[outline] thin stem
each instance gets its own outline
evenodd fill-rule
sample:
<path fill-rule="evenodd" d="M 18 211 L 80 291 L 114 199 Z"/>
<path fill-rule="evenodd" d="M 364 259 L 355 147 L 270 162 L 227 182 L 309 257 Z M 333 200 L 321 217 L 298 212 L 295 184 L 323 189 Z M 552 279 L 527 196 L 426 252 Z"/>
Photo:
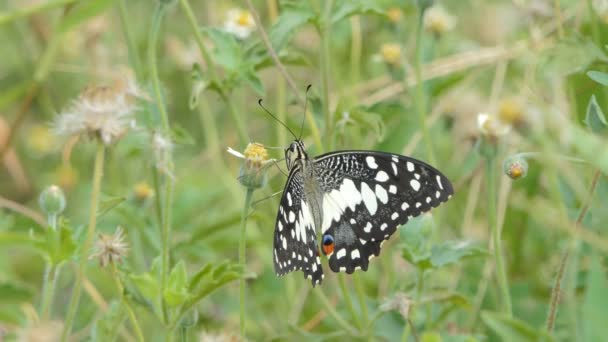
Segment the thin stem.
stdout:
<path fill-rule="evenodd" d="M 241 220 L 240 234 L 239 249 L 239 263 L 245 271 L 246 263 L 246 226 L 248 214 L 251 204 L 254 188 L 248 187 L 247 190 Z M 241 338 L 245 339 L 245 290 L 246 280 L 241 277 L 239 282 L 240 288 L 240 313 L 239 317 L 240 321 L 240 330 Z"/>
<path fill-rule="evenodd" d="M 558 34 L 558 38 L 563 39 L 564 37 L 564 33 L 563 22 L 561 6 L 560 1 L 562 0 L 554 0 L 554 6 L 556 25 Z"/>
<path fill-rule="evenodd" d="M 170 256 L 169 252 L 171 240 L 171 215 L 173 195 L 174 181 L 172 176 L 174 167 L 171 155 L 169 154 L 166 161 L 167 167 L 167 174 L 165 181 L 165 188 L 163 194 L 161 221 L 161 230 L 160 234 L 161 246 L 161 283 L 160 300 L 164 324 L 168 322 L 168 316 L 165 304 L 162 295 L 166 286 L 168 273 L 170 268 Z M 160 114 L 163 132 L 168 137 L 170 133 L 169 119 L 163 99 L 157 67 L 156 53 L 159 33 L 161 24 L 166 10 L 165 5 L 161 2 L 158 6 L 155 12 L 150 32 L 148 51 L 148 65 L 153 86 L 157 108 Z"/>
<path fill-rule="evenodd" d="M 426 148 L 427 156 L 429 162 L 434 165 L 436 164 L 435 159 L 432 139 L 430 138 L 430 134 L 428 124 L 426 120 L 426 97 L 424 89 L 424 82 L 422 76 L 423 50 L 422 39 L 423 9 L 420 5 L 419 10 L 418 21 L 416 31 L 415 54 L 415 64 L 414 64 L 416 84 L 416 100 L 415 100 L 419 123 L 421 130 L 422 130 L 423 142 Z"/>
<path fill-rule="evenodd" d="M 361 60 L 362 44 L 361 23 L 361 19 L 359 15 L 350 17 L 351 31 L 351 50 L 350 54 L 351 58 L 351 84 L 358 84 L 360 78 L 361 70 Z"/>
<path fill-rule="evenodd" d="M 111 269 L 112 277 L 119 293 L 122 302 L 125 306 L 130 320 L 136 335 L 138 341 L 141 342 L 145 341 L 141 328 L 138 322 L 135 314 L 131 306 L 128 302 L 124 295 L 124 288 L 121 282 L 116 265 L 113 263 L 111 263 Z"/>
<path fill-rule="evenodd" d="M 120 18 L 127 45 L 129 58 L 135 72 L 137 79 L 140 80 L 144 77 L 144 73 L 141 60 L 138 52 L 136 47 L 135 40 L 131 31 L 129 28 L 129 14 L 127 9 L 126 0 L 119 0 L 118 2 Z"/>
<path fill-rule="evenodd" d="M 327 298 L 322 291 L 321 287 L 316 287 L 313 291 L 329 314 L 329 315 L 333 317 L 340 326 L 352 335 L 354 336 L 358 335 L 356 329 L 347 323 L 335 310 Z"/>
<path fill-rule="evenodd" d="M 361 331 L 364 327 L 359 317 L 359 313 L 355 312 L 352 299 L 348 290 L 345 283 L 345 277 L 343 273 L 340 273 L 338 276 L 339 285 L 344 298 L 344 301 L 354 321 Z"/>
<path fill-rule="evenodd" d="M 294 93 L 299 102 L 304 106 L 305 99 L 302 97 L 301 92 L 297 87 L 295 83 L 280 60 L 270 41 L 269 37 L 264 29 L 257 11 L 253 5 L 251 0 L 245 0 L 249 10 L 252 14 L 253 17 L 256 24 L 257 29 L 260 34 L 262 41 L 267 48 L 268 52 L 275 64 L 275 65 Z"/>
<path fill-rule="evenodd" d="M 600 25 L 598 16 L 596 12 L 593 8 L 592 0 L 587 0 L 586 2 L 588 11 L 591 18 L 591 26 L 593 39 L 596 44 L 600 46 L 602 45 L 600 35 Z"/>
<path fill-rule="evenodd" d="M 67 341 L 71 330 L 78 306 L 83 282 L 85 276 L 85 272 L 88 254 L 91 246 L 96 228 L 96 224 L 101 181 L 103 174 L 103 170 L 105 147 L 101 140 L 97 140 L 97 148 L 94 165 L 94 170 L 92 184 L 92 190 L 90 203 L 89 222 L 84 243 L 80 246 L 79 265 L 78 270 L 68 309 L 66 316 L 65 323 L 61 338 L 63 342 Z"/>
<path fill-rule="evenodd" d="M 180 0 L 180 2 L 182 9 L 186 15 L 192 32 L 194 34 L 195 40 L 204 60 L 207 67 L 206 71 L 207 71 L 212 82 L 218 80 L 215 69 L 213 67 L 211 56 L 207 50 L 198 24 L 188 0 Z"/>
<path fill-rule="evenodd" d="M 353 274 L 353 280 L 361 310 L 361 319 L 363 327 L 369 327 L 369 317 L 367 305 L 365 292 L 363 284 L 361 282 L 361 278 L 360 274 Z"/>
<path fill-rule="evenodd" d="M 495 163 L 494 162 L 495 160 L 493 156 L 486 156 L 486 173 L 488 202 L 488 224 L 492 235 L 497 276 L 505 313 L 510 317 L 512 314 L 511 301 L 505 267 L 503 259 L 503 255 L 501 237 L 496 218 L 496 174 L 497 172 L 494 167 Z"/>
<path fill-rule="evenodd" d="M 322 97 L 325 120 L 325 134 L 329 139 L 329 149 L 334 149 L 333 123 L 334 118 L 330 106 L 330 89 L 329 81 L 331 69 L 331 53 L 330 49 L 331 31 L 331 20 L 333 1 L 331 0 L 326 0 L 321 30 L 321 52 L 320 59 L 322 83 Z"/>
<path fill-rule="evenodd" d="M 49 315 L 52 311 L 51 309 L 54 296 L 55 286 L 56 282 L 57 270 L 58 266 L 53 265 L 52 260 L 47 260 L 43 280 L 43 290 L 41 306 L 40 311 L 40 316 L 44 322 L 44 320 L 48 319 Z M 57 230 L 57 214 L 48 214 L 48 229 Z"/>
<path fill-rule="evenodd" d="M 561 293 L 561 286 L 570 254 L 567 249 L 562 257 L 555 280 L 554 286 L 552 292 L 550 302 L 550 306 L 546 324 L 546 328 L 549 333 L 553 330 Z M 587 198 L 581 208 L 575 223 L 575 227 L 580 227 L 584 218 L 588 212 L 591 201 L 601 175 L 601 170 L 597 169 L 594 173 L 589 189 Z"/>

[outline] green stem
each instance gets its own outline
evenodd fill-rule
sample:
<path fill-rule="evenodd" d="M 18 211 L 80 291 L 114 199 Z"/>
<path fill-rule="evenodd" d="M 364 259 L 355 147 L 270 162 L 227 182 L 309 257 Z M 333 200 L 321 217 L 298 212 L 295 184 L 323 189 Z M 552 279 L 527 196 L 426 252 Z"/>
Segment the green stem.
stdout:
<path fill-rule="evenodd" d="M 45 11 L 55 8 L 71 4 L 79 0 L 50 0 L 48 1 L 42 2 L 26 7 L 17 8 L 9 12 L 0 13 L 0 25 L 6 24 L 13 21 Z"/>
<path fill-rule="evenodd" d="M 180 0 L 180 2 L 182 9 L 186 15 L 192 32 L 194 34 L 195 40 L 201 53 L 207 67 L 207 71 L 209 75 L 211 81 L 217 81 L 218 79 L 215 71 L 213 67 L 211 56 L 208 51 L 204 43 L 203 37 L 200 30 L 195 16 L 190 5 L 188 0 Z"/>
<path fill-rule="evenodd" d="M 363 284 L 361 282 L 361 275 L 357 273 L 353 275 L 353 280 L 354 284 L 361 310 L 361 317 L 362 323 L 364 327 L 369 328 L 369 317 L 365 293 Z"/>
<path fill-rule="evenodd" d="M 239 263 L 242 267 L 244 272 L 246 265 L 246 227 L 248 214 L 251 206 L 252 198 L 255 188 L 248 187 L 247 190 L 241 219 L 240 230 L 239 253 Z M 239 282 L 240 290 L 240 313 L 239 317 L 241 338 L 245 339 L 245 289 L 246 281 L 242 276 Z"/>
<path fill-rule="evenodd" d="M 174 184 L 173 173 L 174 167 L 171 155 L 167 156 L 167 173 L 165 181 L 165 188 L 163 194 L 161 218 L 161 230 L 160 234 L 161 246 L 161 288 L 159 302 L 161 303 L 163 323 L 168 323 L 168 315 L 162 295 L 166 286 L 170 265 L 171 220 Z M 153 86 L 157 108 L 160 114 L 163 132 L 164 136 L 169 136 L 170 132 L 169 119 L 163 99 L 157 65 L 157 58 L 156 53 L 159 33 L 166 8 L 162 1 L 158 6 L 155 12 L 150 32 L 148 50 L 148 65 Z"/>
<path fill-rule="evenodd" d="M 423 142 L 426 148 L 427 156 L 428 160 L 432 165 L 436 164 L 434 153 L 433 144 L 430 134 L 428 124 L 426 118 L 426 97 L 424 89 L 424 82 L 422 78 L 423 48 L 422 41 L 423 9 L 424 8 L 420 7 L 416 31 L 415 54 L 415 61 L 414 65 L 416 82 L 416 100 L 415 100 L 419 123 L 421 130 L 422 130 Z"/>
<path fill-rule="evenodd" d="M 593 8 L 592 0 L 588 0 L 586 1 L 587 5 L 587 9 L 591 18 L 591 20 L 592 36 L 594 41 L 598 46 L 602 46 L 600 34 L 600 24 L 598 19 L 599 19 L 597 14 Z"/>
<path fill-rule="evenodd" d="M 142 80 L 144 73 L 141 60 L 135 43 L 135 40 L 131 31 L 129 28 L 129 15 L 126 4 L 126 0 L 119 0 L 118 2 L 120 18 L 127 45 L 129 59 L 132 65 L 138 80 Z"/>
<path fill-rule="evenodd" d="M 52 303 L 56 286 L 56 280 L 58 273 L 58 266 L 53 265 L 52 261 L 48 259 L 45 269 L 43 280 L 43 292 L 40 311 L 40 316 L 43 321 L 48 319 L 49 316 L 52 311 Z M 47 229 L 57 230 L 57 214 L 49 214 L 47 219 L 49 227 Z"/>
<path fill-rule="evenodd" d="M 364 326 L 359 318 L 359 313 L 355 312 L 353 302 L 345 283 L 345 277 L 344 273 L 339 273 L 338 278 L 340 288 L 343 295 L 345 304 L 353 319 L 353 320 L 360 330 L 363 330 Z"/>
<path fill-rule="evenodd" d="M 505 313 L 510 317 L 512 316 L 511 300 L 509 290 L 506 272 L 503 257 L 501 237 L 496 220 L 496 176 L 497 172 L 495 169 L 494 156 L 486 156 L 486 173 L 488 202 L 488 224 L 492 235 L 494 248 L 494 254 L 498 281 Z"/>
<path fill-rule="evenodd" d="M 570 254 L 567 249 L 562 257 L 555 280 L 551 296 L 549 311 L 547 319 L 546 328 L 550 333 L 553 329 L 561 294 L 561 286 Z M 602 172 L 598 169 L 595 170 L 585 203 L 581 207 L 575 225 L 577 227 L 581 226 L 582 222 L 588 211 L 591 201 L 591 199 L 599 181 Z"/>
<path fill-rule="evenodd" d="M 324 307 L 327 311 L 329 315 L 333 317 L 340 326 L 347 331 L 350 335 L 354 336 L 358 335 L 356 329 L 347 323 L 335 310 L 327 298 L 322 291 L 321 287 L 316 287 L 313 291 Z"/>
<path fill-rule="evenodd" d="M 75 284 L 73 289 L 66 316 L 65 323 L 61 338 L 63 342 L 67 341 L 71 330 L 78 306 L 83 283 L 89 250 L 90 250 L 96 228 L 96 224 L 101 181 L 103 174 L 103 169 L 105 149 L 104 143 L 97 139 L 97 148 L 94 165 L 94 171 L 93 176 L 88 228 L 86 232 L 86 236 L 84 241 L 80 248 L 79 263 L 78 272 L 76 276 Z"/>
<path fill-rule="evenodd" d="M 141 328 L 138 322 L 135 314 L 131 306 L 128 302 L 124 295 L 124 288 L 121 282 L 116 265 L 113 263 L 111 263 L 111 269 L 112 277 L 119 293 L 122 302 L 125 306 L 128 315 L 136 335 L 138 341 L 141 342 L 145 341 Z"/>
<path fill-rule="evenodd" d="M 322 100 L 324 108 L 325 120 L 325 134 L 329 139 L 329 149 L 333 149 L 334 145 L 333 128 L 333 114 L 330 107 L 330 88 L 329 83 L 331 68 L 331 53 L 330 49 L 331 31 L 331 21 L 333 2 L 332 0 L 326 0 L 323 17 L 324 17 L 321 29 L 321 54 L 320 59 L 322 83 Z"/>

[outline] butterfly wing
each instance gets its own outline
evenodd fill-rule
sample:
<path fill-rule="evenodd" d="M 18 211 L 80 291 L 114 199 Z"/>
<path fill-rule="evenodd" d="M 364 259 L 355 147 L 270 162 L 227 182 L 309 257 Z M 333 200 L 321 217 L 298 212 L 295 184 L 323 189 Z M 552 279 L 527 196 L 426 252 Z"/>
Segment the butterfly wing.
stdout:
<path fill-rule="evenodd" d="M 274 257 L 274 266 L 276 274 L 280 276 L 296 270 L 303 270 L 305 278 L 311 279 L 313 286 L 319 284 L 324 276 L 318 252 L 314 222 L 310 208 L 304 197 L 302 175 L 298 167 L 294 167 L 290 172 L 280 203 L 275 226 L 273 251 Z"/>
<path fill-rule="evenodd" d="M 411 218 L 419 215 L 448 200 L 453 193 L 452 185 L 446 177 L 433 167 L 421 161 L 408 157 L 381 152 L 363 151 L 337 151 L 317 157 L 314 162 L 317 179 L 324 192 L 322 201 L 323 217 L 321 231 L 325 242 L 325 235 L 331 236 L 333 244 L 330 248 L 322 250 L 328 255 L 330 268 L 335 272 L 353 273 L 357 269 L 367 270 L 370 258 L 379 255 L 382 243 L 396 231 L 397 227 L 404 224 Z"/>

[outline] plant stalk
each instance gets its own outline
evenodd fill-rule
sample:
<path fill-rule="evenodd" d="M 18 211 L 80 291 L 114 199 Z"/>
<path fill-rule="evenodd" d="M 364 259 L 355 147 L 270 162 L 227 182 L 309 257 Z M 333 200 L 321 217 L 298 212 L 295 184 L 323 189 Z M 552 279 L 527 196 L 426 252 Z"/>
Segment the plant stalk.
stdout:
<path fill-rule="evenodd" d="M 103 170 L 105 147 L 102 141 L 97 139 L 97 149 L 95 158 L 90 205 L 89 222 L 84 243 L 80 246 L 79 265 L 74 286 L 69 304 L 64 327 L 61 337 L 61 341 L 67 341 L 71 330 L 78 306 L 88 258 L 88 254 L 90 250 L 96 228 L 96 223 L 101 182 L 103 174 Z"/>
<path fill-rule="evenodd" d="M 244 271 L 246 266 L 246 227 L 248 214 L 251 206 L 252 198 L 255 188 L 248 187 L 247 190 L 241 219 L 239 249 L 239 263 Z M 245 292 L 246 280 L 242 276 L 239 281 L 240 293 L 240 312 L 239 316 L 240 330 L 241 338 L 245 339 Z"/>

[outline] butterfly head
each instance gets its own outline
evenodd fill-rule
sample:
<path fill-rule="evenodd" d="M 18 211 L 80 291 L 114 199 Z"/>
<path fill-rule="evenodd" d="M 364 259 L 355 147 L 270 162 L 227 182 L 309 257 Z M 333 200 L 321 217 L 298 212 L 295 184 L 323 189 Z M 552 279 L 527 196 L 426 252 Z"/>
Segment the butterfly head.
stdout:
<path fill-rule="evenodd" d="M 287 164 L 287 168 L 290 169 L 294 166 L 295 162 L 299 160 L 307 160 L 308 156 L 306 152 L 304 143 L 301 140 L 297 139 L 293 141 L 287 149 L 285 149 L 285 159 Z"/>

